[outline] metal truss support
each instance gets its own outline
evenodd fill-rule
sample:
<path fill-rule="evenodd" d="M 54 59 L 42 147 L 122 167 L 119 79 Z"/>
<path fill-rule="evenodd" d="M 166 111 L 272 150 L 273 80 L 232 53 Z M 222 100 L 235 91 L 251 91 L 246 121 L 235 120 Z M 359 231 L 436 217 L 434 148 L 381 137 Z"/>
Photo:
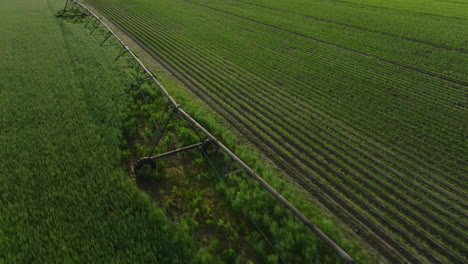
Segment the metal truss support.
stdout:
<path fill-rule="evenodd" d="M 96 19 L 97 22 L 95 23 L 90 33 L 91 36 L 93 33 L 101 24 L 99 19 Z"/>
<path fill-rule="evenodd" d="M 116 43 L 114 44 L 103 44 L 102 47 L 116 46 L 120 46 L 122 44 Z"/>
<path fill-rule="evenodd" d="M 77 6 L 75 1 L 72 0 L 71 3 L 72 4 L 70 9 L 69 10 L 70 12 L 79 11 L 79 7 Z"/>
<path fill-rule="evenodd" d="M 132 59 L 131 57 L 125 58 L 120 58 L 129 51 L 127 49 L 125 46 L 122 46 L 122 48 L 118 55 L 114 60 L 114 61 L 126 59 Z"/>
<path fill-rule="evenodd" d="M 228 176 L 228 171 L 231 167 L 231 165 L 232 165 L 234 161 L 231 159 L 229 159 L 224 168 L 220 176 L 222 176 L 219 178 L 224 178 L 227 174 Z"/>
<path fill-rule="evenodd" d="M 88 10 L 84 10 L 83 14 L 81 15 L 80 22 L 81 23 L 85 17 L 90 16 L 92 16 L 89 12 Z"/>
<path fill-rule="evenodd" d="M 101 43 L 100 46 L 101 48 L 107 40 L 113 35 L 112 32 L 109 31 L 107 35 Z"/>
<path fill-rule="evenodd" d="M 154 160 L 154 161 L 163 159 L 181 152 L 189 151 L 202 148 L 205 143 L 206 142 L 202 142 L 196 144 L 184 147 L 174 150 L 158 155 L 157 156 L 149 157 L 150 159 Z"/>
<path fill-rule="evenodd" d="M 83 17 L 89 12 L 81 6 L 77 4 L 75 0 L 67 0 L 64 7 L 62 11 L 62 17 Z M 75 13 L 75 15 L 64 15 L 66 12 Z M 82 13 L 78 14 L 76 14 L 80 12 Z"/>
<path fill-rule="evenodd" d="M 239 172 L 241 172 L 244 170 L 241 168 L 234 169 L 236 168 L 232 166 L 237 164 L 233 159 L 229 159 L 224 168 L 222 172 L 218 177 L 222 180 L 225 177 L 229 175 L 235 174 Z"/>
<path fill-rule="evenodd" d="M 119 60 L 123 60 L 134 59 L 132 56 L 126 57 L 124 57 L 122 58 L 123 55 L 127 53 L 130 53 L 128 49 L 127 50 L 126 46 L 122 45 L 122 48 L 118 55 L 114 60 L 115 61 Z"/>
<path fill-rule="evenodd" d="M 96 20 L 96 17 L 91 15 L 87 21 L 85 23 L 83 27 L 85 29 L 86 29 L 90 22 L 94 20 L 95 18 Z"/>
<path fill-rule="evenodd" d="M 145 77 L 137 79 L 137 83 L 138 81 L 139 83 L 144 81 L 151 80 L 151 77 L 147 76 L 148 77 Z"/>
<path fill-rule="evenodd" d="M 223 171 L 220 176 L 220 179 L 224 179 L 224 178 L 227 174 L 227 172 L 230 168 L 232 164 L 234 161 L 231 159 L 229 159 L 229 160 L 226 164 L 223 170 Z"/>
<path fill-rule="evenodd" d="M 135 77 L 135 78 L 138 84 L 142 83 L 142 82 L 147 80 L 151 80 L 151 78 L 145 70 L 140 67 L 139 66 Z"/>
<path fill-rule="evenodd" d="M 171 107 L 173 108 L 169 116 L 166 120 L 157 138 L 154 142 L 148 153 L 147 157 L 150 157 L 153 153 L 155 149 L 159 143 L 163 136 L 169 123 L 172 118 L 178 111 L 180 107 L 180 105 L 179 105 Z"/>
<path fill-rule="evenodd" d="M 75 1 L 71 0 L 67 0 L 66 2 L 63 10 L 62 13 L 65 13 L 67 9 L 68 5 L 69 7 L 70 1 L 72 3 Z"/>
<path fill-rule="evenodd" d="M 185 152 L 197 149 L 203 149 L 206 145 L 211 144 L 210 140 L 209 139 L 202 142 L 170 151 L 165 153 L 150 157 L 146 157 L 142 158 L 135 163 L 134 170 L 135 174 L 138 174 L 139 170 L 148 165 L 152 168 L 149 169 L 153 172 L 156 167 L 156 161 L 159 160 L 169 157 L 182 152 Z"/>
<path fill-rule="evenodd" d="M 93 17 L 95 18 L 91 21 L 93 22 L 89 24 L 87 28 L 86 26 L 86 29 L 90 29 L 92 30 L 98 26 L 100 22 L 98 18 L 97 17 Z"/>

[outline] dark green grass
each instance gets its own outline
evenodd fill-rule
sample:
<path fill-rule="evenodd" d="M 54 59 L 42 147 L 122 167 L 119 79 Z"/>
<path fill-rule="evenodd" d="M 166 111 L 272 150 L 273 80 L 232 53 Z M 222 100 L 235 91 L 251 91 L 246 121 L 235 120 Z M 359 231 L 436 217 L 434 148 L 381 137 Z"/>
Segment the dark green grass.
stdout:
<path fill-rule="evenodd" d="M 192 247 L 189 236 L 178 227 L 168 221 L 161 211 L 155 207 L 147 196 L 138 191 L 134 184 L 126 176 L 122 168 L 120 146 L 123 136 L 124 123 L 129 114 L 129 105 L 134 101 L 126 92 L 134 81 L 123 73 L 111 59 L 115 51 L 101 49 L 79 24 L 74 24 L 55 18 L 53 14 L 63 5 L 64 1 L 53 0 L 25 1 L 1 1 L 0 6 L 0 132 L 0 263 L 51 263 L 55 262 L 94 263 L 136 262 L 155 263 L 187 263 L 191 258 Z"/>

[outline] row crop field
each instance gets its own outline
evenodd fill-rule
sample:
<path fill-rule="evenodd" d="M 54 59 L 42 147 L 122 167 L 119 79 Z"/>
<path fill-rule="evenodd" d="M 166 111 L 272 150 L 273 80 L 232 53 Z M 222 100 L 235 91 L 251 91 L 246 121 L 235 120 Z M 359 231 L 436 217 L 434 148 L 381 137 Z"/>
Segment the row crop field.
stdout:
<path fill-rule="evenodd" d="M 468 120 L 466 108 L 468 77 L 466 70 L 468 63 L 468 3 L 459 1 L 348 0 L 344 1 L 302 0 L 86 0 L 146 48 L 154 57 L 201 99 L 208 104 L 291 178 L 309 192 L 311 197 L 325 207 L 385 258 L 394 263 L 467 263 L 468 222 L 467 199 L 466 125 Z"/>

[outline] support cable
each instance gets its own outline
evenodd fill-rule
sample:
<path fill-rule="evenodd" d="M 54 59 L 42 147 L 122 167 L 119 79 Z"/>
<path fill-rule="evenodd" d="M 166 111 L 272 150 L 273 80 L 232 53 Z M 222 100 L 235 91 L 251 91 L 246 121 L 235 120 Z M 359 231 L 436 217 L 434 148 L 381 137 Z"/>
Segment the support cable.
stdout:
<path fill-rule="evenodd" d="M 220 175 L 218 171 L 212 162 L 208 155 L 202 147 L 201 150 L 201 151 L 203 155 L 206 159 L 211 167 L 218 177 L 219 179 L 220 177 Z"/>
<path fill-rule="evenodd" d="M 94 19 L 95 19 L 95 17 L 91 15 L 83 27 L 85 29 L 86 29 L 89 23 Z"/>
<path fill-rule="evenodd" d="M 95 30 L 99 27 L 100 24 L 101 26 L 101 23 L 98 19 L 97 22 L 96 22 L 94 27 L 92 29 L 90 33 L 91 36 Z"/>
<path fill-rule="evenodd" d="M 176 112 L 177 113 L 179 110 L 180 106 L 175 106 L 177 107 L 173 107 L 173 109 L 170 114 L 165 123 L 160 134 L 158 136 L 153 145 L 148 153 L 147 157 L 149 158 L 153 153 L 155 149 L 156 148 L 165 132 L 168 125 L 170 121 Z"/>
<path fill-rule="evenodd" d="M 266 235 L 256 223 L 250 215 L 251 214 L 247 213 L 245 209 L 243 209 L 243 215 L 247 216 L 250 221 L 256 228 L 267 242 L 268 244 L 280 258 L 282 262 L 282 263 L 286 264 L 286 262 L 274 245 Z M 206 152 L 205 152 L 202 147 L 202 152 L 204 156 L 207 160 L 215 173 L 221 181 L 225 182 L 224 178 L 225 172 L 232 163 L 232 159 L 229 160 L 223 171 L 223 172 L 222 176 L 215 167 L 213 163 L 211 161 Z"/>
<path fill-rule="evenodd" d="M 101 41 L 100 47 L 102 47 L 107 40 L 112 36 L 112 32 L 108 32 L 108 34 L 102 42 Z"/>
<path fill-rule="evenodd" d="M 274 245 L 271 241 L 262 230 L 256 223 L 250 215 L 246 210 L 245 207 L 242 211 L 244 216 L 248 216 L 247 217 L 250 221 L 256 228 L 257 229 L 268 244 L 279 257 L 280 258 L 282 263 L 285 264 L 287 263 Z M 220 178 L 218 173 L 218 178 L 222 181 L 226 183 L 226 181 L 221 176 Z M 229 160 L 229 166 L 232 162 L 232 160 Z"/>
<path fill-rule="evenodd" d="M 71 0 L 66 0 L 66 2 L 63 10 L 62 13 L 65 13 L 70 1 L 73 1 Z"/>
<path fill-rule="evenodd" d="M 261 229 L 255 222 L 251 216 L 247 213 L 245 212 L 245 208 L 244 211 L 244 215 L 248 217 L 249 219 L 254 225 L 263 237 L 266 240 L 269 245 L 279 257 L 281 259 L 282 263 L 286 264 L 286 262 L 282 256 L 274 245 L 264 233 Z"/>

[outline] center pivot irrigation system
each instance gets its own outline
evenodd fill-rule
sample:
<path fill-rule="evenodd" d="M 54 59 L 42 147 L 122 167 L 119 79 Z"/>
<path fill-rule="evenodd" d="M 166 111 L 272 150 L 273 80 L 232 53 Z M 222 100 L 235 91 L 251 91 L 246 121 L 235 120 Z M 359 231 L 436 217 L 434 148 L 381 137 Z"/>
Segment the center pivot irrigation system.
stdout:
<path fill-rule="evenodd" d="M 108 26 L 93 12 L 81 3 L 74 0 L 66 0 L 63 14 L 67 12 L 72 15 L 61 15 L 65 17 L 78 17 L 81 19 L 87 18 L 84 27 L 92 29 L 90 35 L 96 32 L 97 29 L 100 29 L 98 34 L 104 35 L 104 39 L 100 44 L 101 48 L 112 37 L 119 42 L 117 45 L 121 46 L 121 50 L 115 60 L 128 59 L 134 60 L 139 66 L 144 77 L 138 80 L 152 80 L 163 93 L 168 101 L 167 106 L 171 111 L 160 129 L 155 125 L 158 130 L 159 134 L 155 140 L 147 156 L 139 160 L 135 165 L 135 172 L 142 170 L 146 170 L 153 171 L 156 167 L 156 160 L 162 159 L 177 153 L 196 149 L 200 149 L 206 158 L 209 147 L 213 147 L 224 152 L 230 159 L 223 173 L 225 176 L 227 170 L 232 163 L 239 165 L 241 169 L 257 181 L 279 202 L 284 206 L 308 228 L 313 232 L 333 249 L 345 263 L 358 263 L 349 254 L 338 245 L 326 234 L 316 226 L 303 214 L 293 205 L 288 201 L 242 160 L 186 112 L 181 107 L 168 92 L 162 84 L 140 60 Z M 197 129 L 202 132 L 207 139 L 199 143 L 168 152 L 160 155 L 152 156 L 155 149 L 162 138 L 169 122 L 176 114 L 189 123 L 194 130 Z"/>

